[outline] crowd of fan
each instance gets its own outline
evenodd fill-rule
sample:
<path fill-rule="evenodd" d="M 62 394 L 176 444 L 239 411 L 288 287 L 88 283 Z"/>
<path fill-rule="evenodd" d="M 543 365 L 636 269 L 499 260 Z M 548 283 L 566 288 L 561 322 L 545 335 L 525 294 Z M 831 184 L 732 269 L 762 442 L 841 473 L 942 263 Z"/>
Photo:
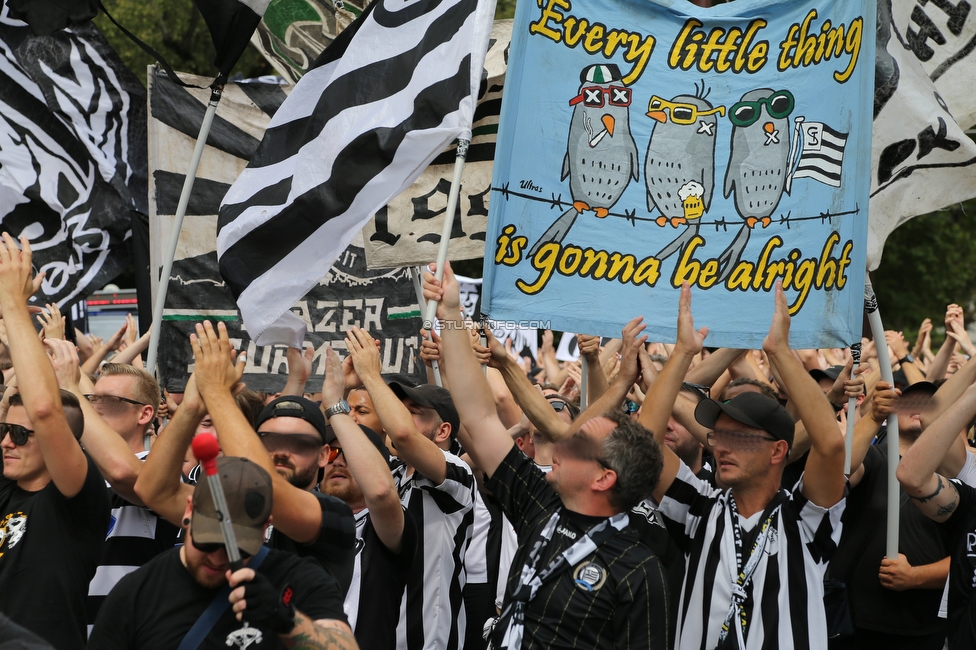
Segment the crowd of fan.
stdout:
<path fill-rule="evenodd" d="M 68 340 L 56 306 L 38 315 L 27 303 L 37 287 L 27 244 L 5 236 L 0 246 L 1 362 L 7 361 L 0 413 L 4 476 L 0 480 L 0 649 L 350 648 L 416 650 L 507 648 L 733 649 L 800 648 L 976 648 L 976 457 L 970 445 L 976 410 L 976 351 L 956 304 L 945 312 L 946 341 L 933 355 L 927 319 L 912 350 L 898 332 L 887 332 L 885 346 L 865 339 L 857 368 L 848 349 L 790 350 L 788 309 L 781 288 L 762 350 L 705 349 L 707 328 L 695 329 L 689 288 L 682 288 L 675 344 L 648 343 L 641 317 L 629 321 L 618 340 L 579 335 L 580 361 L 557 362 L 551 332 L 544 333 L 537 362 L 518 358 L 490 334 L 463 320 L 455 277 L 448 266 L 441 282 L 425 274 L 425 299 L 438 301 L 439 334 L 424 342 L 421 359 L 438 367 L 443 387 L 384 380 L 377 343 L 363 328 L 346 331 L 346 359 L 327 349 L 321 393 L 304 392 L 312 369 L 312 351 L 290 350 L 288 384 L 276 396 L 255 392 L 240 383 L 245 361 L 232 348 L 223 325 L 196 325 L 193 372 L 182 394 L 164 393 L 139 358 L 147 343 L 132 319 L 108 341 Z M 242 562 L 231 567 L 209 480 L 203 478 L 189 443 L 205 432 L 216 436 L 222 452 L 217 467 Z M 888 427 L 896 418 L 901 489 L 898 558 L 885 557 Z M 880 378 L 879 351 L 896 367 L 894 387 Z M 851 472 L 845 475 L 845 435 L 852 420 Z"/>

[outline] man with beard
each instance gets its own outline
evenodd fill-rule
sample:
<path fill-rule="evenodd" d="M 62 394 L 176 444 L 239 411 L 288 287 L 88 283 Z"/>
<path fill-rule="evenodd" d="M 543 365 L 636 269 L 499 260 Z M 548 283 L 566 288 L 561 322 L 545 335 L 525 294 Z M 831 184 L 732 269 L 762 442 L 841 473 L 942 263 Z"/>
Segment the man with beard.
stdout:
<path fill-rule="evenodd" d="M 388 463 L 389 453 L 378 434 L 366 427 L 356 423 L 349 413 L 340 410 L 330 414 L 326 438 L 329 452 L 321 489 L 328 494 L 341 499 L 352 508 L 356 520 L 357 553 L 351 585 L 345 599 L 344 609 L 360 647 L 380 650 L 393 650 L 396 646 L 396 630 L 401 601 L 410 567 L 414 560 L 417 544 L 417 532 L 413 520 L 405 516 Z M 322 388 L 323 403 L 341 403 L 343 392 L 341 368 L 337 354 L 330 348 L 326 349 L 326 374 Z"/>
<path fill-rule="evenodd" d="M 180 482 L 180 474 L 185 451 L 200 420 L 209 413 L 224 454 L 249 458 L 273 475 L 275 496 L 274 525 L 267 541 L 271 547 L 314 558 L 333 574 L 345 595 L 352 577 L 355 541 L 355 530 L 351 509 L 339 499 L 314 491 L 320 469 L 326 465 L 328 448 L 325 444 L 326 423 L 319 407 L 301 396 L 284 396 L 267 405 L 257 418 L 259 434 L 255 432 L 235 401 L 232 391 L 243 371 L 243 358 L 235 367 L 225 326 L 221 323 L 216 332 L 209 322 L 197 326 L 197 335 L 192 336 L 196 370 L 188 381 L 181 406 L 156 444 L 137 481 L 136 491 L 147 504 L 170 521 L 179 523 L 183 518 L 181 506 L 193 487 Z"/>
<path fill-rule="evenodd" d="M 176 647 L 209 648 L 228 647 L 264 649 L 341 647 L 347 649 L 356 647 L 342 611 L 340 590 L 333 577 L 313 560 L 262 547 L 270 523 L 273 504 L 272 477 L 255 463 L 236 457 L 221 457 L 216 463 L 226 502 L 226 508 L 245 567 L 231 573 L 221 528 L 223 517 L 216 511 L 209 481 L 200 482 L 187 501 L 183 521 L 186 543 L 165 553 L 122 579 L 106 600 L 92 632 L 89 647 L 104 650 L 169 650 Z"/>

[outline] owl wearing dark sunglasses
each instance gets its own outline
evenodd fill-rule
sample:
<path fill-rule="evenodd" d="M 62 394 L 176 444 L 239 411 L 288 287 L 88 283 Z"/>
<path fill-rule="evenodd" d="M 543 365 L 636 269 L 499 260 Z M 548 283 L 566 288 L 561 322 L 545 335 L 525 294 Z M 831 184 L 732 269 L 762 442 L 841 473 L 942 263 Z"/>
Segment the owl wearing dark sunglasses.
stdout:
<path fill-rule="evenodd" d="M 569 179 L 570 193 L 574 204 L 545 232 L 528 253 L 533 256 L 543 244 L 551 242 L 561 243 L 578 216 L 583 212 L 592 211 L 597 218 L 605 218 L 631 181 L 639 178 L 637 145 L 631 133 L 629 119 L 632 90 L 624 84 L 618 67 L 614 64 L 590 65 L 581 71 L 578 94 L 568 101 L 573 108 L 566 151 L 561 172 L 561 180 Z"/>
<path fill-rule="evenodd" d="M 725 198 L 734 195 L 735 210 L 745 222 L 729 245 L 719 258 L 721 269 L 720 281 L 726 280 L 739 261 L 748 243 L 751 230 L 758 225 L 767 226 L 783 195 L 788 172 L 790 145 L 790 125 L 789 118 L 794 106 L 794 97 L 789 91 L 764 88 L 750 91 L 744 94 L 739 102 L 729 107 L 728 116 L 733 125 L 731 137 L 730 156 L 725 178 L 724 193 Z"/>

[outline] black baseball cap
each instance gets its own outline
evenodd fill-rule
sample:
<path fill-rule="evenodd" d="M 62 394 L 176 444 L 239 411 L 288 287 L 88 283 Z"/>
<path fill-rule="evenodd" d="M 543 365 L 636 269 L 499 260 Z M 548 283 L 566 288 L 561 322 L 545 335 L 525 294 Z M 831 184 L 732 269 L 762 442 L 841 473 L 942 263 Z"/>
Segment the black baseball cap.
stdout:
<path fill-rule="evenodd" d="M 262 409 L 256 421 L 255 429 L 259 429 L 262 424 L 270 419 L 278 417 L 291 417 L 300 418 L 311 424 L 317 431 L 322 438 L 324 443 L 327 443 L 326 433 L 327 425 L 324 415 L 318 404 L 300 396 L 287 395 L 277 398 Z"/>
<path fill-rule="evenodd" d="M 702 400 L 695 409 L 695 419 L 701 424 L 709 428 L 714 428 L 716 421 L 722 413 L 747 426 L 764 430 L 778 440 L 784 440 L 792 448 L 795 426 L 795 421 L 778 401 L 756 392 L 744 392 L 726 403 L 710 399 Z"/>
<path fill-rule="evenodd" d="M 227 514 L 232 524 L 238 548 L 253 556 L 260 550 L 264 542 L 264 526 L 271 514 L 273 505 L 272 477 L 262 468 L 246 458 L 232 457 L 217 458 L 217 468 L 227 504 Z M 216 510 L 208 478 L 203 478 L 196 485 L 193 495 L 192 535 L 195 542 L 203 544 L 224 543 L 221 522 Z"/>
<path fill-rule="evenodd" d="M 810 370 L 809 373 L 815 380 L 819 381 L 822 379 L 828 379 L 832 381 L 836 381 L 840 374 L 844 369 L 845 365 L 835 365 L 825 369 L 819 369 L 819 368 Z"/>
<path fill-rule="evenodd" d="M 389 386 L 400 400 L 408 398 L 416 404 L 422 407 L 434 409 L 443 421 L 451 425 L 451 436 L 456 438 L 460 425 L 459 416 L 449 391 L 439 386 L 427 384 L 413 387 L 399 382 L 390 382 Z"/>
<path fill-rule="evenodd" d="M 389 450 L 384 443 L 379 435 L 373 429 L 359 424 L 359 427 L 373 445 L 378 449 L 385 460 L 389 460 L 390 456 Z M 332 426 L 328 425 L 326 429 L 326 435 L 325 439 L 327 444 L 331 446 L 337 441 L 337 437 Z"/>

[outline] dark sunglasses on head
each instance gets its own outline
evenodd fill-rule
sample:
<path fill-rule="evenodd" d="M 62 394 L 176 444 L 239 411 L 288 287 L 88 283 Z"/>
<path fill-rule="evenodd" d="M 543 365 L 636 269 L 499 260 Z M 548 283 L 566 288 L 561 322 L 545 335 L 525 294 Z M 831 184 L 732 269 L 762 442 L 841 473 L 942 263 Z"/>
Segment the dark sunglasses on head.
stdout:
<path fill-rule="evenodd" d="M 683 382 L 681 387 L 693 390 L 701 394 L 706 398 L 710 398 L 710 387 L 700 384 L 689 382 Z"/>
<path fill-rule="evenodd" d="M 225 548 L 224 543 L 199 543 L 194 539 L 191 538 L 192 544 L 197 550 L 205 554 L 211 554 Z M 238 549 L 241 559 L 247 559 L 251 555 L 242 549 Z"/>
<path fill-rule="evenodd" d="M 622 407 L 626 414 L 631 414 L 636 413 L 639 409 L 639 405 L 632 400 L 624 400 Z"/>
<path fill-rule="evenodd" d="M 29 437 L 33 435 L 34 431 L 20 425 L 8 423 L 0 423 L 0 442 L 9 433 L 11 440 L 15 446 L 22 446 L 26 444 Z"/>
<path fill-rule="evenodd" d="M 562 399 L 551 398 L 547 397 L 548 402 L 555 412 L 560 412 L 564 410 L 568 410 L 569 414 L 572 419 L 575 419 L 579 412 L 577 407 L 573 404 L 569 403 Z"/>
<path fill-rule="evenodd" d="M 92 405 L 101 404 L 108 406 L 118 406 L 123 402 L 138 405 L 145 405 L 147 404 L 135 400 L 123 397 L 111 395 L 86 394 L 85 396 Z"/>

